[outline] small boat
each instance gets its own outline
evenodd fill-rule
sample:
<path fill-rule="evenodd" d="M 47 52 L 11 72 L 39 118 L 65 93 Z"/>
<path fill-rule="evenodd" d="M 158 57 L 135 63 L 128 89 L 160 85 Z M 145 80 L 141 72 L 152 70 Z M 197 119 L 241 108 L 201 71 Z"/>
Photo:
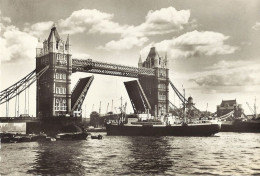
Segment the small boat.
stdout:
<path fill-rule="evenodd" d="M 19 141 L 20 142 L 31 142 L 31 137 L 29 136 L 22 136 Z"/>
<path fill-rule="evenodd" d="M 78 132 L 74 132 L 76 133 L 60 133 L 56 135 L 56 139 L 59 140 L 86 140 L 86 139 L 88 135 L 88 133 Z"/>
<path fill-rule="evenodd" d="M 5 137 L 0 138 L 0 142 L 3 143 L 10 143 L 11 140 L 10 139 L 8 136 L 3 136 Z"/>
<path fill-rule="evenodd" d="M 31 134 L 31 141 L 39 141 L 37 142 L 42 141 L 46 141 L 47 135 L 46 134 L 42 134 L 42 133 L 38 135 L 33 134 L 32 136 Z"/>
<path fill-rule="evenodd" d="M 104 137 L 101 135 L 97 135 L 99 136 L 91 136 L 91 139 L 98 139 L 100 140 Z"/>
<path fill-rule="evenodd" d="M 56 141 L 56 138 L 51 137 L 47 137 L 45 140 L 47 141 L 54 142 Z"/>

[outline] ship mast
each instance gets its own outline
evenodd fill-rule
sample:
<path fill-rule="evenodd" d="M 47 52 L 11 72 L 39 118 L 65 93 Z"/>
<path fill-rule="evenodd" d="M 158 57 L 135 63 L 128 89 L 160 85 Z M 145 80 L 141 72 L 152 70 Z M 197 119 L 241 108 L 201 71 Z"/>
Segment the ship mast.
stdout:
<path fill-rule="evenodd" d="M 106 115 L 108 113 L 109 103 L 107 104 Z"/>
<path fill-rule="evenodd" d="M 121 122 L 123 122 L 123 111 L 122 98 L 123 100 L 122 95 L 120 99 L 121 101 L 121 109 L 120 107 L 121 113 Z"/>
<path fill-rule="evenodd" d="M 101 102 L 100 100 L 99 112 L 100 115 L 101 113 Z"/>
<path fill-rule="evenodd" d="M 183 118 L 184 122 L 185 123 L 186 123 L 186 119 L 185 108 L 186 108 L 185 103 L 185 89 L 183 89 L 184 94 L 183 105 L 183 112 L 184 120 Z"/>
<path fill-rule="evenodd" d="M 113 115 L 113 100 L 112 98 L 111 110 L 111 111 Z"/>

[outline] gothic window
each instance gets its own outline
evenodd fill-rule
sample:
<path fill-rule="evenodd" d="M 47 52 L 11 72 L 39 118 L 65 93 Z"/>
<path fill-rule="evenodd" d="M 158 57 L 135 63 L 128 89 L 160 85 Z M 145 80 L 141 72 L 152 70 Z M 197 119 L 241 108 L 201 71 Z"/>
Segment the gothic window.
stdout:
<path fill-rule="evenodd" d="M 151 61 L 151 65 L 154 65 L 154 58 L 152 58 Z"/>
<path fill-rule="evenodd" d="M 163 70 L 161 69 L 159 73 L 161 77 L 165 77 L 166 75 L 166 74 L 165 70 Z"/>
<path fill-rule="evenodd" d="M 166 85 L 164 84 L 159 84 L 159 88 L 161 89 L 165 89 L 166 87 Z"/>
<path fill-rule="evenodd" d="M 62 110 L 66 110 L 66 100 L 64 98 L 62 101 L 61 107 L 62 105 Z"/>
<path fill-rule="evenodd" d="M 56 87 L 56 94 L 66 94 L 66 88 L 62 87 Z"/>
<path fill-rule="evenodd" d="M 59 110 L 59 101 L 60 100 L 56 99 L 55 104 L 55 110 Z"/>
<path fill-rule="evenodd" d="M 49 61 L 48 58 L 45 58 L 45 64 L 47 65 Z"/>
<path fill-rule="evenodd" d="M 164 92 L 159 92 L 159 100 L 166 100 L 166 96 Z"/>
<path fill-rule="evenodd" d="M 56 93 L 59 94 L 59 87 L 56 87 Z"/>
<path fill-rule="evenodd" d="M 55 110 L 58 111 L 66 111 L 67 105 L 66 104 L 66 100 L 62 98 L 56 98 L 55 103 Z"/>
<path fill-rule="evenodd" d="M 66 65 L 67 63 L 66 56 L 62 54 L 57 54 L 57 55 L 56 59 L 57 57 L 56 62 L 58 65 Z"/>

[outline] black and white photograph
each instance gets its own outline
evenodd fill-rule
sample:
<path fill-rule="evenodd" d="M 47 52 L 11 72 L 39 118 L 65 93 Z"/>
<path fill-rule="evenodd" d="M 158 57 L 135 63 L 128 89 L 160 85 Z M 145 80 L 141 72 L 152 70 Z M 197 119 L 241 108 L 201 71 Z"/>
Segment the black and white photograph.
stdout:
<path fill-rule="evenodd" d="M 182 176 L 195 175 L 237 176 L 260 175 L 260 17 L 260 1 L 255 0 L 96 0 L 0 0 L 0 175 L 20 176 L 29 175 L 170 175 Z"/>

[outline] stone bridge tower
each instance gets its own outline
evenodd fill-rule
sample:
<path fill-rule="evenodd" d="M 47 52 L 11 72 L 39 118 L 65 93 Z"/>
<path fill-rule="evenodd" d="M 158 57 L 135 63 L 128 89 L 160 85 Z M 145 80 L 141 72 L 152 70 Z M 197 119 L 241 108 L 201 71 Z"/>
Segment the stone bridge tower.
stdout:
<path fill-rule="evenodd" d="M 41 45 L 40 40 L 36 49 L 36 73 L 38 73 L 45 67 L 49 64 L 49 68 L 37 81 L 37 85 L 36 106 L 37 116 L 45 118 L 50 117 L 70 115 L 71 111 L 71 79 L 72 69 L 71 48 L 69 34 L 65 43 L 62 39 L 61 39 L 54 24 L 51 30 L 48 38 Z"/>
<path fill-rule="evenodd" d="M 166 55 L 163 59 L 158 53 L 155 47 L 152 47 L 145 61 L 143 63 L 140 57 L 138 65 L 139 68 L 143 67 L 148 68 L 153 68 L 155 71 L 155 75 L 156 76 L 152 77 L 141 76 L 138 78 L 141 85 L 149 102 L 151 106 L 151 114 L 156 117 L 160 115 L 164 115 L 168 113 L 169 107 L 169 75 L 168 60 Z"/>

